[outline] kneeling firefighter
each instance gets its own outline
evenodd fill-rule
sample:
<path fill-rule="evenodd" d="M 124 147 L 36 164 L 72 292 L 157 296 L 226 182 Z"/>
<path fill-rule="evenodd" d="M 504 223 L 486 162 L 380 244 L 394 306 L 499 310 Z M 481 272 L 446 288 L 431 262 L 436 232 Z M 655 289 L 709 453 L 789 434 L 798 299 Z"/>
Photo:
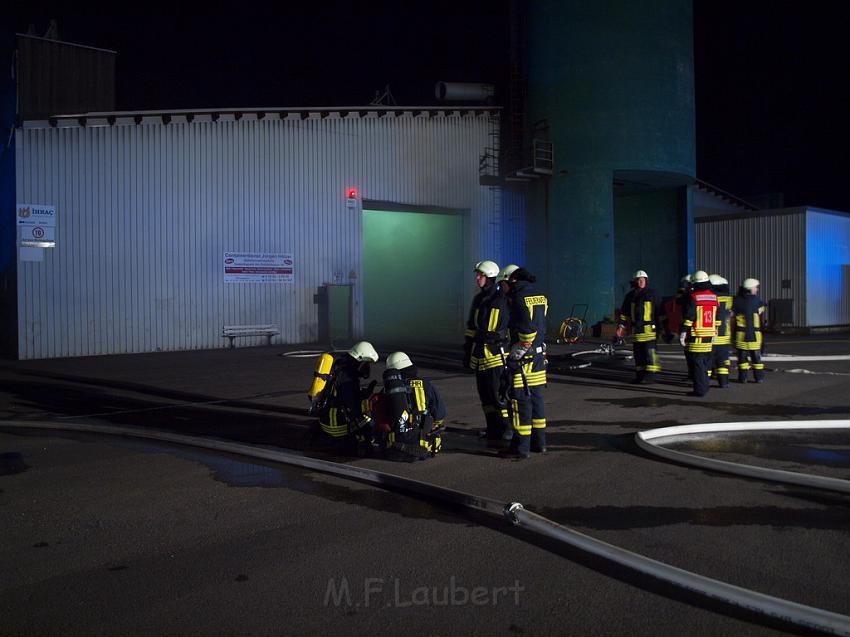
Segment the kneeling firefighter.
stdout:
<path fill-rule="evenodd" d="M 511 458 L 528 458 L 530 452 L 546 453 L 546 422 L 543 392 L 547 382 L 546 377 L 545 335 L 548 299 L 535 289 L 536 277 L 524 268 L 519 268 L 510 274 L 504 286 L 507 291 L 510 311 L 509 328 L 511 343 L 508 365 L 513 372 L 513 381 L 510 390 L 513 436 L 508 449 L 500 452 L 500 456 Z"/>
<path fill-rule="evenodd" d="M 372 436 L 372 423 L 368 404 L 368 400 L 377 382 L 373 381 L 366 387 L 361 387 L 360 380 L 370 376 L 370 363 L 378 362 L 378 354 L 370 343 L 362 341 L 355 344 L 351 349 L 335 358 L 327 353 L 320 356 L 308 396 L 311 400 L 310 415 L 318 415 L 321 434 L 339 447 L 366 453 L 371 448 Z"/>
<path fill-rule="evenodd" d="M 388 356 L 386 369 L 383 375 L 383 391 L 372 398 L 372 403 L 379 445 L 389 458 L 409 461 L 431 457 L 441 450 L 441 437 L 446 411 L 439 393 L 430 381 L 419 377 L 418 372 L 408 355 L 403 352 L 394 352 Z"/>

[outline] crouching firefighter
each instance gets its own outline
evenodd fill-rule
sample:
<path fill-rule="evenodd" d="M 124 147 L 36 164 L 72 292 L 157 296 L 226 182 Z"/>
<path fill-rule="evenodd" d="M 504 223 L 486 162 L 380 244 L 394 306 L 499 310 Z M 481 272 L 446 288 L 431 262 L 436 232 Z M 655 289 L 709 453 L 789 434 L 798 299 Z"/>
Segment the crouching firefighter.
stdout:
<path fill-rule="evenodd" d="M 543 390 L 546 385 L 546 375 L 545 336 L 548 299 L 538 292 L 534 285 L 536 277 L 523 268 L 519 268 L 509 275 L 506 286 L 510 313 L 509 324 L 511 343 L 508 365 L 513 372 L 513 381 L 510 390 L 510 413 L 512 421 L 513 435 L 508 449 L 499 453 L 501 457 L 523 459 L 529 457 L 530 452 L 546 453 L 546 422 Z"/>
<path fill-rule="evenodd" d="M 732 313 L 734 317 L 735 333 L 735 347 L 737 351 L 738 363 L 738 382 L 745 383 L 750 369 L 752 369 L 755 382 L 760 383 L 764 382 L 764 364 L 762 359 L 763 333 L 765 304 L 759 295 L 759 281 L 753 278 L 747 278 L 742 283 L 738 293 L 733 300 Z"/>
<path fill-rule="evenodd" d="M 403 352 L 394 352 L 388 356 L 386 369 L 383 375 L 383 391 L 371 399 L 379 447 L 389 459 L 411 461 L 433 457 L 441 450 L 441 437 L 446 411 L 439 393 L 429 380 L 418 377 L 418 372 L 408 355 Z"/>
<path fill-rule="evenodd" d="M 377 362 L 378 354 L 370 343 L 362 341 L 355 344 L 351 349 L 335 358 L 327 353 L 320 355 L 308 397 L 312 400 L 308 414 L 318 416 L 321 437 L 333 443 L 338 450 L 344 452 L 355 451 L 359 456 L 368 453 L 371 448 L 373 435 L 368 400 L 377 381 L 373 381 L 366 387 L 361 387 L 360 381 L 369 377 L 371 363 Z"/>

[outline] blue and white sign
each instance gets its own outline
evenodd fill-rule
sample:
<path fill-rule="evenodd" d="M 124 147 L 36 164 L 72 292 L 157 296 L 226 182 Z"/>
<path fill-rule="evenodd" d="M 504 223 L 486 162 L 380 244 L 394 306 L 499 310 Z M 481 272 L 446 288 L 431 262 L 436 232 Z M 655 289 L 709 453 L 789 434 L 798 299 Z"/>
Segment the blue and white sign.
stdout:
<path fill-rule="evenodd" d="M 31 204 L 17 204 L 16 209 L 17 224 L 20 228 L 20 246 L 25 247 L 48 248 L 55 248 L 56 230 L 56 210 L 55 206 Z"/>

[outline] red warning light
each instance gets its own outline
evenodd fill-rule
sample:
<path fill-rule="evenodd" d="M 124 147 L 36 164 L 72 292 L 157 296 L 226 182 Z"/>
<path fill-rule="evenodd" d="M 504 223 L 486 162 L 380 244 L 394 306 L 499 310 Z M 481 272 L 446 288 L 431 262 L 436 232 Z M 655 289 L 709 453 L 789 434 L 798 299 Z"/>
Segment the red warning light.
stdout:
<path fill-rule="evenodd" d="M 358 195 L 358 192 L 356 188 L 349 188 L 347 191 L 347 198 L 350 199 L 356 199 Z"/>

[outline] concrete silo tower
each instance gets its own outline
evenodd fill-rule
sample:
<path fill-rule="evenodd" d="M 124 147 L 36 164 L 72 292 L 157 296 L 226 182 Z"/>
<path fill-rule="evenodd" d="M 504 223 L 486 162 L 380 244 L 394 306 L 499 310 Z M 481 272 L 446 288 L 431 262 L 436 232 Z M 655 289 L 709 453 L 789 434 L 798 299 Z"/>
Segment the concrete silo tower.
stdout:
<path fill-rule="evenodd" d="M 695 179 L 694 67 L 693 62 L 693 13 L 691 0 L 596 0 L 592 1 L 534 0 L 527 5 L 526 38 L 528 96 L 525 136 L 551 142 L 554 153 L 552 175 L 529 186 L 527 260 L 544 282 L 551 301 L 550 321 L 555 324 L 568 313 L 573 303 L 589 303 L 592 323 L 609 315 L 624 293 L 633 270 L 648 270 L 652 285 L 663 295 L 674 293 L 679 276 L 692 267 L 692 220 L 687 186 Z"/>

